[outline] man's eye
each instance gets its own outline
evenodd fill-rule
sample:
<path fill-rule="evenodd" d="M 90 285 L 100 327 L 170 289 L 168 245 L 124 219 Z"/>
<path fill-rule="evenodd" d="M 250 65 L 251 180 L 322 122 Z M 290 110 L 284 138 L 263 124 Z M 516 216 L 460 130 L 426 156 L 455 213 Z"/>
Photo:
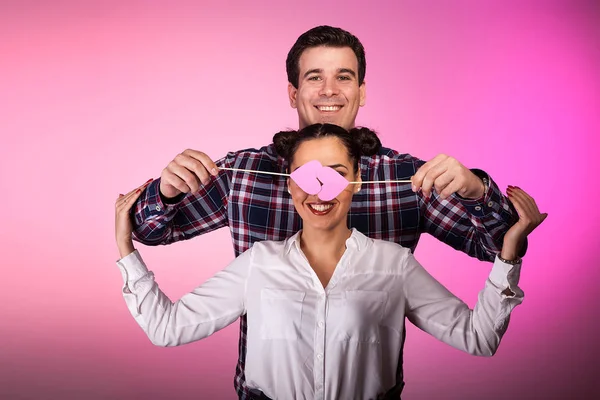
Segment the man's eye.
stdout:
<path fill-rule="evenodd" d="M 342 80 L 350 80 L 352 79 L 348 76 L 339 76 L 339 79 Z"/>
<path fill-rule="evenodd" d="M 307 79 L 310 80 L 315 81 L 320 80 L 320 77 L 318 76 L 312 76 Z"/>

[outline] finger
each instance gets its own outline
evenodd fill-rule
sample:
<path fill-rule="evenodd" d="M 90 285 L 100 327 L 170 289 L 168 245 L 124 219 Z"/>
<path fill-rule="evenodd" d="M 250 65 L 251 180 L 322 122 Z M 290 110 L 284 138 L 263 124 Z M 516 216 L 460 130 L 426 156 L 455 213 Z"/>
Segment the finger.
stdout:
<path fill-rule="evenodd" d="M 142 193 L 142 187 L 136 189 L 132 192 L 127 197 L 123 197 L 123 199 L 119 205 L 117 211 L 119 215 L 128 215 L 132 207 L 135 203 Z"/>
<path fill-rule="evenodd" d="M 509 186 L 513 191 L 520 194 L 530 202 L 533 204 L 535 204 L 535 199 L 528 194 L 527 192 L 520 188 L 515 186 Z"/>
<path fill-rule="evenodd" d="M 121 193 L 117 199 L 116 204 L 117 207 L 121 204 L 137 190 L 139 189 L 137 188 L 136 188 L 124 195 L 122 194 Z"/>
<path fill-rule="evenodd" d="M 124 207 L 125 208 L 129 210 L 132 206 L 137 200 L 141 195 L 142 191 L 141 189 L 142 188 L 138 189 L 127 199 L 126 200 L 123 205 Z"/>
<path fill-rule="evenodd" d="M 181 156 L 179 156 L 167 166 L 168 171 L 174 174 L 184 181 L 193 192 L 197 191 L 200 187 L 200 183 L 210 180 L 209 174 L 201 164 L 196 160 Z"/>
<path fill-rule="evenodd" d="M 174 162 L 175 164 L 188 170 L 194 175 L 194 177 L 198 183 L 198 188 L 200 181 L 204 186 L 210 182 L 210 174 L 202 162 L 192 157 L 188 156 L 184 154 L 180 154 L 175 158 Z M 186 177 L 180 175 L 181 179 Z M 184 179 L 185 181 L 189 183 L 187 179 Z M 198 189 L 194 188 L 194 192 Z"/>
<path fill-rule="evenodd" d="M 172 168 L 177 168 L 170 165 L 164 169 L 161 175 L 161 182 L 172 186 L 178 190 L 183 193 L 188 193 L 192 191 L 192 190 L 185 180 L 172 171 Z M 197 182 L 195 187 L 199 186 Z M 196 178 L 191 179 L 195 180 Z"/>
<path fill-rule="evenodd" d="M 510 192 L 509 196 L 516 208 L 519 207 L 517 210 L 523 223 L 527 223 L 528 227 L 527 229 L 529 233 L 543 222 L 546 218 L 548 214 L 547 213 L 541 214 L 535 203 L 534 199 L 529 196 L 522 190 L 513 188 Z"/>
<path fill-rule="evenodd" d="M 411 178 L 413 191 L 415 192 L 421 189 L 422 184 L 425 177 L 431 168 L 435 167 L 437 164 L 441 162 L 445 155 L 440 154 L 432 159 L 421 166 Z"/>
<path fill-rule="evenodd" d="M 438 178 L 447 171 L 447 166 L 445 162 L 440 162 L 431 168 L 426 175 L 423 180 L 421 190 L 428 198 L 431 194 L 431 192 Z"/>
<path fill-rule="evenodd" d="M 530 220 L 535 217 L 535 213 L 532 212 L 528 207 L 525 200 L 521 194 L 511 190 L 508 194 L 509 198 L 510 199 L 518 214 L 520 221 L 529 223 Z"/>
<path fill-rule="evenodd" d="M 530 218 L 537 218 L 540 214 L 534 201 L 531 197 L 525 194 L 522 190 L 517 188 L 513 188 L 509 193 L 512 199 L 519 199 L 522 210 L 528 214 Z"/>
<path fill-rule="evenodd" d="M 184 151 L 184 155 L 185 154 L 201 162 L 205 168 L 211 175 L 216 176 L 218 175 L 218 167 L 212 159 L 205 154 L 205 153 L 190 149 Z"/>
<path fill-rule="evenodd" d="M 446 170 L 446 171 L 437 177 L 434 182 L 434 187 L 439 196 L 444 200 L 458 189 L 453 189 L 456 187 L 455 182 L 454 176 Z"/>
<path fill-rule="evenodd" d="M 520 193 L 527 199 L 528 203 L 535 212 L 539 214 L 540 212 L 536 202 L 534 198 L 526 192 L 520 188 L 518 187 L 516 187 L 517 191 Z"/>
<path fill-rule="evenodd" d="M 509 198 L 517 211 L 521 216 L 526 214 L 530 216 L 531 212 L 527 204 L 527 200 L 520 191 L 515 188 L 509 189 L 507 191 Z"/>
<path fill-rule="evenodd" d="M 153 182 L 154 179 L 152 178 L 150 179 L 149 179 L 144 183 L 137 188 L 141 189 L 145 189 L 149 184 Z"/>
<path fill-rule="evenodd" d="M 461 182 L 455 179 L 452 181 L 445 187 L 440 195 L 443 199 L 445 199 L 449 197 L 453 194 L 458 192 L 462 187 Z"/>
<path fill-rule="evenodd" d="M 117 200 L 117 207 L 122 206 L 122 204 L 128 201 L 133 196 L 137 194 L 136 199 L 138 198 L 141 193 L 153 180 L 154 179 L 150 179 L 147 181 L 138 187 L 139 188 L 134 189 L 126 194 L 127 195 L 120 194 L 118 199 Z"/>
<path fill-rule="evenodd" d="M 141 190 L 139 189 L 135 189 L 134 191 L 130 192 L 127 196 L 123 196 L 119 201 L 116 206 L 117 210 L 118 213 L 122 213 L 130 208 L 131 207 L 127 205 L 131 203 L 131 199 L 137 199 L 141 194 Z"/>

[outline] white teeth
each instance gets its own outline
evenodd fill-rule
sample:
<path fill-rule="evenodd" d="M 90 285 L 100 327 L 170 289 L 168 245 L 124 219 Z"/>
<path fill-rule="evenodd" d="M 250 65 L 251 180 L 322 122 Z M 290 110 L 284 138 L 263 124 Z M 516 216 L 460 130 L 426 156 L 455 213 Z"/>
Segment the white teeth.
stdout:
<path fill-rule="evenodd" d="M 318 106 L 318 109 L 321 111 L 337 111 L 342 107 L 338 106 Z"/>
<path fill-rule="evenodd" d="M 310 207 L 317 211 L 322 212 L 323 212 L 330 209 L 333 205 L 331 204 L 310 204 Z"/>

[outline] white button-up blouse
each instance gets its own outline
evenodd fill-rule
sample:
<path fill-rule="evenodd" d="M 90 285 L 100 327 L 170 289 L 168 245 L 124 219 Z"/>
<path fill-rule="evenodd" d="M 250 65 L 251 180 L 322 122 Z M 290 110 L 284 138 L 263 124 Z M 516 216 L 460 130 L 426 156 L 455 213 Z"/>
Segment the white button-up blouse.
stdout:
<path fill-rule="evenodd" d="M 371 239 L 353 229 L 345 251 L 325 289 L 301 251 L 298 234 L 279 242 L 270 241 L 258 242 L 213 277 L 174 303 L 161 291 L 136 250 L 117 262 L 124 279 L 123 296 L 131 313 L 153 343 L 160 346 L 175 346 L 202 339 L 234 322 L 243 314 L 247 314 L 248 327 L 247 336 L 246 379 L 249 386 L 260 390 L 273 399 L 372 399 L 394 386 L 402 343 L 405 317 L 418 327 L 451 346 L 476 355 L 493 355 L 507 326 L 510 312 L 523 300 L 523 293 L 517 285 L 521 266 L 505 264 L 497 258 L 473 311 L 434 279 L 415 259 L 410 251 L 394 243 Z"/>

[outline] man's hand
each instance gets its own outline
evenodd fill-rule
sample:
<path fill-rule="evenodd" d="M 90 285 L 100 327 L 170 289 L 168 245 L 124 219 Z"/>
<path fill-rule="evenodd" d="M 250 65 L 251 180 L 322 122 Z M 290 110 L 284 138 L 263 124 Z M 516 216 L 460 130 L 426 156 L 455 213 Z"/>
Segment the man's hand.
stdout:
<path fill-rule="evenodd" d="M 199 191 L 200 183 L 206 186 L 210 181 L 210 175 L 217 176 L 218 170 L 216 164 L 204 153 L 192 149 L 188 149 L 175 157 L 161 173 L 160 192 L 165 198 L 172 198 L 182 193 L 187 193 Z"/>
<path fill-rule="evenodd" d="M 451 194 L 456 193 L 464 198 L 471 199 L 479 199 L 484 195 L 485 187 L 482 180 L 464 166 L 457 160 L 444 154 L 440 154 L 419 168 L 415 175 L 411 178 L 413 191 L 416 192 L 421 189 L 424 195 L 429 198 L 434 187 L 441 199 L 447 199 Z"/>

